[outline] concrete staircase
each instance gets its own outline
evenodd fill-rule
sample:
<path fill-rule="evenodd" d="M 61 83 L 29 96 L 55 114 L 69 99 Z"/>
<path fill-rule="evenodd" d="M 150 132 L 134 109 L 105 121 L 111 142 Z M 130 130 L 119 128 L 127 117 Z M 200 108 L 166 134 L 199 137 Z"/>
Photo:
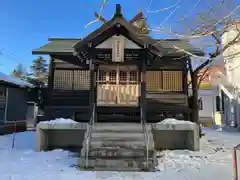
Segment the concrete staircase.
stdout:
<path fill-rule="evenodd" d="M 89 144 L 89 147 L 87 147 L 86 142 L 86 137 L 85 139 L 81 153 L 81 156 L 79 160 L 79 164 L 81 169 L 85 169 L 97 171 L 97 170 L 112 171 L 154 171 L 157 164 L 156 155 L 154 147 L 153 137 L 150 125 L 146 125 L 146 131 L 148 135 L 149 139 L 148 152 L 148 162 L 146 162 L 147 158 L 147 154 L 146 143 L 144 139 L 144 134 L 140 123 L 95 123 L 93 128 L 92 133 Z M 86 152 L 88 152 L 88 159 L 86 163 Z"/>

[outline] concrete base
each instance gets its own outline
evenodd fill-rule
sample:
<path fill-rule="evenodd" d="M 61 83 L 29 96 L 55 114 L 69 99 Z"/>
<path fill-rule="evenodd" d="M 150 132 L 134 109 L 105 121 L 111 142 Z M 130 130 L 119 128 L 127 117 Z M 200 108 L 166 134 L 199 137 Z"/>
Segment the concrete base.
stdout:
<path fill-rule="evenodd" d="M 63 124 L 56 124 L 40 123 L 38 124 L 37 125 L 36 131 L 37 139 L 37 151 L 45 151 L 55 149 L 62 149 L 75 150 L 80 151 L 78 150 L 82 148 L 82 146 L 87 125 L 87 123 L 71 123 L 67 124 L 61 123 Z"/>
<path fill-rule="evenodd" d="M 0 135 L 13 134 L 11 133 L 18 132 L 22 132 L 26 131 L 26 125 L 25 121 L 16 121 L 18 122 L 12 121 L 7 122 L 2 124 L 0 124 Z"/>
<path fill-rule="evenodd" d="M 186 121 L 182 121 L 180 122 L 177 120 L 169 121 L 169 123 L 168 124 L 167 119 L 162 122 L 153 125 L 152 131 L 153 133 L 153 137 L 155 145 L 155 149 L 157 150 L 172 149 L 170 150 L 179 149 L 186 149 L 194 151 L 200 151 L 200 147 L 199 126 L 197 124 Z"/>
<path fill-rule="evenodd" d="M 240 126 L 236 127 L 224 126 L 222 128 L 223 131 L 230 132 L 240 132 Z"/>

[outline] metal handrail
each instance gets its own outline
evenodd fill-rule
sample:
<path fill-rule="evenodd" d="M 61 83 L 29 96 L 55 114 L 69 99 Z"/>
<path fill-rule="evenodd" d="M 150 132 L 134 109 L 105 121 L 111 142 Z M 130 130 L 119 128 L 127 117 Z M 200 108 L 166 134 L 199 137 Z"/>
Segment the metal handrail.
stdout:
<path fill-rule="evenodd" d="M 144 134 L 144 138 L 146 149 L 146 165 L 148 169 L 149 154 L 149 138 L 146 126 L 146 121 L 144 117 L 143 116 L 143 109 L 141 106 L 141 112 L 140 110 L 141 116 L 141 121 L 142 129 Z"/>
<path fill-rule="evenodd" d="M 94 126 L 95 121 L 95 117 L 96 113 L 95 115 L 96 110 L 95 112 L 96 105 L 97 104 L 93 103 L 93 107 L 92 114 L 91 118 L 90 118 L 87 130 L 86 140 L 85 144 L 86 143 L 85 160 L 85 166 L 88 167 L 88 163 L 89 149 L 89 145 L 91 140 L 92 134 L 92 130 Z"/>

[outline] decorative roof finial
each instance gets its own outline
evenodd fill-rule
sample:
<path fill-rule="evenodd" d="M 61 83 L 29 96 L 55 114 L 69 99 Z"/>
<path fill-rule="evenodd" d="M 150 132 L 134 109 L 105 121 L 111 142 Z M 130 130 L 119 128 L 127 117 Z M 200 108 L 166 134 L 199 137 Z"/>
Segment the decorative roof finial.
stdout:
<path fill-rule="evenodd" d="M 114 17 L 122 17 L 121 7 L 120 4 L 116 4 L 116 11 L 114 15 Z"/>

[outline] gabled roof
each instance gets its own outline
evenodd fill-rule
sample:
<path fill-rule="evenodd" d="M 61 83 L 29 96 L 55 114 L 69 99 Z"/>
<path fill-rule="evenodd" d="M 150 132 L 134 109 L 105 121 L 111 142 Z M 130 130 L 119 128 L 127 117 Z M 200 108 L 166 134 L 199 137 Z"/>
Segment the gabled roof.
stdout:
<path fill-rule="evenodd" d="M 198 55 L 202 56 L 205 54 L 201 50 L 197 48 L 193 48 L 187 40 L 173 39 L 174 40 L 158 39 L 154 39 L 146 34 L 142 34 L 139 29 L 130 22 L 125 19 L 121 14 L 116 15 L 115 13 L 114 17 L 110 20 L 105 23 L 97 29 L 84 38 L 82 39 L 49 39 L 51 42 L 37 49 L 33 50 L 33 54 L 39 54 L 70 53 L 74 53 L 76 49 L 79 52 L 84 50 L 89 42 L 93 43 L 93 46 L 95 46 L 102 42 L 106 40 L 117 33 L 121 34 L 141 47 L 144 47 L 145 44 L 150 45 L 149 50 L 155 54 L 159 55 L 160 54 L 164 56 L 180 56 L 185 54 L 185 51 Z M 185 50 L 184 51 L 180 51 L 175 48 L 174 45 L 181 49 Z M 120 27 L 117 27 L 119 23 Z M 119 7 L 119 5 L 116 6 Z"/>
<path fill-rule="evenodd" d="M 9 84 L 16 85 L 22 87 L 27 87 L 32 88 L 35 86 L 32 84 L 27 82 L 13 76 L 4 74 L 5 73 L 0 72 L 0 83 L 1 81 Z"/>
<path fill-rule="evenodd" d="M 166 56 L 169 55 L 174 55 L 179 56 L 177 55 L 181 55 L 185 52 L 176 49 L 174 46 L 176 46 L 178 48 L 196 55 L 200 56 L 204 56 L 204 52 L 202 51 L 198 48 L 193 47 L 188 40 L 184 39 L 153 39 L 151 40 L 155 42 L 153 43 L 155 47 L 162 51 L 162 54 Z"/>
<path fill-rule="evenodd" d="M 138 28 L 137 28 L 130 23 L 124 18 L 120 16 L 121 17 L 115 17 L 109 21 L 108 21 L 99 28 L 94 31 L 73 46 L 76 49 L 80 49 L 82 46 L 91 41 L 95 38 L 99 36 L 104 36 L 104 33 L 112 28 L 118 24 L 119 24 L 127 30 L 131 40 L 133 40 L 139 45 L 143 47 L 146 42 L 145 39 L 149 38 L 147 37 L 149 36 L 141 36 L 141 35 Z M 118 32 L 123 35 L 124 32 L 120 32 L 122 31 Z M 110 35 L 114 36 L 115 32 L 111 32 L 114 33 Z M 107 37 L 105 38 L 109 38 L 111 37 Z M 145 37 L 147 38 L 144 38 Z"/>
<path fill-rule="evenodd" d="M 74 53 L 74 48 L 72 47 L 82 39 L 78 38 L 80 39 L 65 39 L 51 38 L 48 43 L 44 45 L 39 48 L 33 50 L 31 54 L 47 54 L 45 55 L 52 54 L 70 54 Z M 183 52 L 178 51 L 173 47 L 174 45 L 180 48 L 197 55 L 202 56 L 205 54 L 197 48 L 193 48 L 190 43 L 186 40 L 181 40 L 161 39 L 153 39 L 154 43 L 153 43 L 157 48 L 161 48 L 163 56 L 164 55 L 181 55 Z"/>
<path fill-rule="evenodd" d="M 49 38 L 49 43 L 44 45 L 37 49 L 35 49 L 31 52 L 34 54 L 54 54 L 65 53 L 72 54 L 74 52 L 73 45 L 80 41 L 82 39 L 72 39 L 54 38 Z"/>

